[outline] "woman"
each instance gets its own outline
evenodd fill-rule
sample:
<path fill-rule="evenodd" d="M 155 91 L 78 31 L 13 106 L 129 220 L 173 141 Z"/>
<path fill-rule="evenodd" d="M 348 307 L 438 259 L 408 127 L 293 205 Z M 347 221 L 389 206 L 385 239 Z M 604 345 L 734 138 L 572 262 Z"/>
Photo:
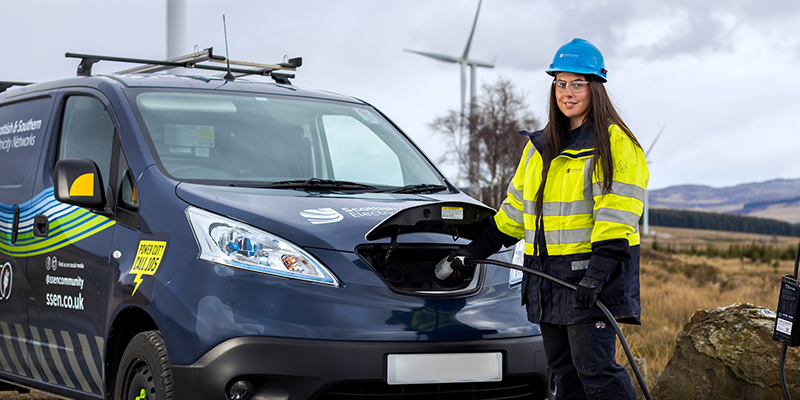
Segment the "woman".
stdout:
<path fill-rule="evenodd" d="M 540 324 L 548 363 L 556 377 L 557 399 L 636 399 L 628 372 L 615 361 L 616 332 L 594 302 L 599 299 L 620 322 L 640 324 L 639 275 L 639 239 L 638 222 L 642 213 L 644 193 L 649 174 L 641 146 L 615 110 L 603 85 L 607 78 L 602 55 L 596 47 L 583 39 L 575 39 L 559 49 L 547 73 L 555 77 L 550 92 L 549 121 L 544 130 L 532 133 L 522 132 L 530 137 L 500 210 L 482 235 L 456 254 L 483 259 L 497 251 L 502 245 L 511 246 L 521 238 L 525 239 L 525 265 L 578 285 L 576 292 L 531 274 L 525 274 L 522 283 L 522 303 L 527 306 L 528 320 Z M 452 261 L 456 270 L 465 268 L 460 261 Z"/>

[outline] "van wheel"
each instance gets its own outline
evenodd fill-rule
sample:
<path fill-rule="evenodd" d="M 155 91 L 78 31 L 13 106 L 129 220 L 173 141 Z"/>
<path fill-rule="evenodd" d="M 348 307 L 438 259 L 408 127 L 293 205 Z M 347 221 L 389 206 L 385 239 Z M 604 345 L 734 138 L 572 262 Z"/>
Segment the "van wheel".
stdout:
<path fill-rule="evenodd" d="M 555 374 L 548 367 L 548 373 L 547 396 L 547 400 L 554 400 L 556 397 L 558 392 L 558 388 L 555 381 Z"/>
<path fill-rule="evenodd" d="M 170 364 L 163 338 L 158 331 L 147 331 L 138 334 L 130 341 L 123 354 L 116 377 L 114 400 L 162 400 L 173 399 L 173 383 Z"/>

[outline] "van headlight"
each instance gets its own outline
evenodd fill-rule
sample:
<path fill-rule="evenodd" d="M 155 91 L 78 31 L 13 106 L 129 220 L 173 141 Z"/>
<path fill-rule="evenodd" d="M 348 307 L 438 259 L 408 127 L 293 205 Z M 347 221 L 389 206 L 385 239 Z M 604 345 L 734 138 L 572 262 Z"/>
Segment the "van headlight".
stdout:
<path fill-rule="evenodd" d="M 262 273 L 340 287 L 339 282 L 329 270 L 313 257 L 295 244 L 270 233 L 201 209 L 189 206 L 185 212 L 191 226 L 200 249 L 199 259 L 226 266 Z"/>
<path fill-rule="evenodd" d="M 523 266 L 524 264 L 524 254 L 525 244 L 524 239 L 518 242 L 514 247 L 513 252 L 512 261 L 511 263 L 516 265 Z M 513 286 L 519 284 L 521 281 L 523 276 L 523 272 L 519 270 L 515 269 L 509 269 L 509 286 Z"/>

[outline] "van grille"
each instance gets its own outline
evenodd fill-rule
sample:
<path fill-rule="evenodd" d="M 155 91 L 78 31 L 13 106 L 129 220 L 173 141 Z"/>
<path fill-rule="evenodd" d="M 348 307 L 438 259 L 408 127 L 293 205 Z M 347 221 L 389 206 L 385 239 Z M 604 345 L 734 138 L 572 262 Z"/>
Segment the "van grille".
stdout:
<path fill-rule="evenodd" d="M 545 384 L 540 379 L 531 377 L 516 377 L 514 378 L 507 378 L 500 382 L 464 383 L 410 385 L 389 385 L 385 383 L 351 383 L 341 384 L 331 387 L 320 396 L 319 400 L 371 400 L 380 399 L 403 400 L 497 400 L 506 399 L 529 400 L 538 400 L 546 398 Z"/>

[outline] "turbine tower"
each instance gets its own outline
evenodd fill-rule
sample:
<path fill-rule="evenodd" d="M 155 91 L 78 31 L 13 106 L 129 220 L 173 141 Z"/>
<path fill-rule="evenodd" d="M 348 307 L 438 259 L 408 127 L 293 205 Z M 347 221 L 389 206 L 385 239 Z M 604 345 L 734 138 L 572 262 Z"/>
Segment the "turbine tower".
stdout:
<path fill-rule="evenodd" d="M 465 48 L 461 57 L 456 57 L 450 55 L 426 52 L 404 49 L 406 51 L 435 59 L 441 61 L 451 63 L 456 63 L 460 64 L 461 80 L 461 115 L 464 116 L 466 93 L 466 69 L 469 65 L 471 75 L 470 88 L 470 104 L 474 104 L 476 96 L 476 71 L 477 67 L 494 68 L 494 62 L 487 62 L 471 59 L 469 57 L 469 52 L 477 23 L 482 0 L 480 0 L 478 6 L 472 28 Z"/>
<path fill-rule="evenodd" d="M 167 60 L 175 60 L 188 53 L 187 44 L 187 0 L 167 0 L 167 10 L 166 14 L 167 18 L 166 24 L 167 32 Z M 167 74 L 180 75 L 186 73 L 184 68 L 175 68 L 168 71 Z"/>
<path fill-rule="evenodd" d="M 645 236 L 649 235 L 649 193 L 646 188 L 644 195 L 644 200 L 643 223 L 643 232 Z M 649 155 L 658 140 L 666 127 L 666 123 L 661 129 L 656 137 L 653 142 L 645 153 L 646 161 L 648 165 L 650 164 Z"/>
<path fill-rule="evenodd" d="M 170 59 L 183 55 L 187 53 L 186 38 L 186 9 L 187 7 L 186 0 L 167 0 L 167 58 Z"/>

